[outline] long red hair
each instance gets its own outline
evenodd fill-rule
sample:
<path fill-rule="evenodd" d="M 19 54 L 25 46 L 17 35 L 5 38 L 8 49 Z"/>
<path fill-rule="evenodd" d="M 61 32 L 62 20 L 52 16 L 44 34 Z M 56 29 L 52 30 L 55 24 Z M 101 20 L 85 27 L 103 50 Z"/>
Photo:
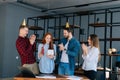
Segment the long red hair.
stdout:
<path fill-rule="evenodd" d="M 53 37 L 51 33 L 46 33 L 43 38 L 42 41 L 43 45 L 44 43 L 45 45 L 46 41 L 45 39 L 47 35 L 50 35 L 51 36 L 51 40 L 49 44 L 49 49 L 53 49 Z"/>

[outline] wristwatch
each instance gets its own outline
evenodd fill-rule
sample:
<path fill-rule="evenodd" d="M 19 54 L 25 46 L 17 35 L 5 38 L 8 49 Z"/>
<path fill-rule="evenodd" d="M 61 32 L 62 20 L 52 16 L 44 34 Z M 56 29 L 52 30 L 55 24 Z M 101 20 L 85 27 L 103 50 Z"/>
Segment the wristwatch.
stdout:
<path fill-rule="evenodd" d="M 66 51 L 66 48 L 64 48 L 64 51 Z"/>

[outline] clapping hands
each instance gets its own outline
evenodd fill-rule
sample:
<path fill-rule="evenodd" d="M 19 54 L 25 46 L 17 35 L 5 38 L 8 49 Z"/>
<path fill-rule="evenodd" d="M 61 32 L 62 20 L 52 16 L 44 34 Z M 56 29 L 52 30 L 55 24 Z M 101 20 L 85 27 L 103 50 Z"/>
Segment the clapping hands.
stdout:
<path fill-rule="evenodd" d="M 35 41 L 36 37 L 34 34 L 30 36 L 29 40 L 31 45 L 33 45 Z"/>
<path fill-rule="evenodd" d="M 47 57 L 50 57 L 48 58 L 53 59 L 54 57 L 54 55 L 48 55 L 47 53 Z"/>
<path fill-rule="evenodd" d="M 82 46 L 83 54 L 85 54 L 85 56 L 88 52 L 88 49 L 86 45 L 84 43 L 80 46 Z"/>
<path fill-rule="evenodd" d="M 59 50 L 62 51 L 64 50 L 64 46 L 62 42 L 61 44 L 57 45 L 59 46 Z"/>

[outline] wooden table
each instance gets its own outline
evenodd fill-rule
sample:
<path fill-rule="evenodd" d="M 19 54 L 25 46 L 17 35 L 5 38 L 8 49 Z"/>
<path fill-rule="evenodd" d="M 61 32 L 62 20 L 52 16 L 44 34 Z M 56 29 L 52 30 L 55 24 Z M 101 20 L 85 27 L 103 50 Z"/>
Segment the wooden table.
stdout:
<path fill-rule="evenodd" d="M 55 79 L 45 78 L 31 78 L 19 77 L 15 77 L 14 80 L 71 80 L 66 78 L 68 77 L 66 76 L 64 76 L 56 75 L 56 78 Z M 90 80 L 88 78 L 82 75 L 83 76 L 79 76 L 83 78 L 80 80 Z"/>

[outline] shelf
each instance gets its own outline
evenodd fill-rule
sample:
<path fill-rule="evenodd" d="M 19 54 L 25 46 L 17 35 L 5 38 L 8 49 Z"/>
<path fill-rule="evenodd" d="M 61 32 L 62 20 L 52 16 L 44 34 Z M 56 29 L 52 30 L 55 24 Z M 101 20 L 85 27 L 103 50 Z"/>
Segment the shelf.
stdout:
<path fill-rule="evenodd" d="M 110 26 L 108 27 L 112 26 L 110 24 L 100 23 L 93 23 L 89 24 L 89 26 L 96 27 L 101 27 Z"/>
<path fill-rule="evenodd" d="M 32 30 L 45 30 L 41 27 L 35 26 L 30 26 L 29 29 Z"/>
<path fill-rule="evenodd" d="M 120 56 L 120 54 L 108 54 L 108 53 L 105 55 L 110 56 Z M 105 54 L 100 54 L 103 55 Z"/>
<path fill-rule="evenodd" d="M 82 68 L 81 67 L 76 69 L 75 70 L 75 74 L 84 74 L 84 72 Z M 98 72 L 99 71 L 103 71 L 105 69 L 102 67 L 97 67 Z M 110 72 L 111 70 L 111 69 L 106 67 L 106 71 Z"/>
<path fill-rule="evenodd" d="M 97 67 L 97 70 L 102 71 L 105 69 L 102 67 Z M 111 69 L 106 67 L 106 71 L 111 71 Z"/>
<path fill-rule="evenodd" d="M 118 75 L 120 75 L 120 70 L 117 71 L 119 72 L 113 71 L 111 72 L 114 73 Z"/>
<path fill-rule="evenodd" d="M 107 54 L 110 56 L 120 56 L 120 54 Z"/>
<path fill-rule="evenodd" d="M 107 38 L 106 40 L 109 41 L 120 41 L 120 38 Z M 104 41 L 105 39 L 99 39 L 100 41 Z"/>
<path fill-rule="evenodd" d="M 62 29 L 66 27 L 64 26 L 57 26 L 53 27 L 47 27 L 50 29 Z"/>
<path fill-rule="evenodd" d="M 70 27 L 75 28 L 80 28 L 80 26 L 76 25 L 70 25 Z"/>
<path fill-rule="evenodd" d="M 42 42 L 42 39 L 36 39 L 37 42 L 40 43 Z M 61 40 L 56 38 L 54 39 L 53 40 L 53 41 L 57 41 Z"/>
<path fill-rule="evenodd" d="M 63 26 L 55 26 L 55 29 L 64 29 L 66 25 L 61 25 Z M 71 28 L 80 28 L 80 26 L 76 25 L 70 25 Z M 47 27 L 50 29 L 54 29 L 54 27 Z"/>

